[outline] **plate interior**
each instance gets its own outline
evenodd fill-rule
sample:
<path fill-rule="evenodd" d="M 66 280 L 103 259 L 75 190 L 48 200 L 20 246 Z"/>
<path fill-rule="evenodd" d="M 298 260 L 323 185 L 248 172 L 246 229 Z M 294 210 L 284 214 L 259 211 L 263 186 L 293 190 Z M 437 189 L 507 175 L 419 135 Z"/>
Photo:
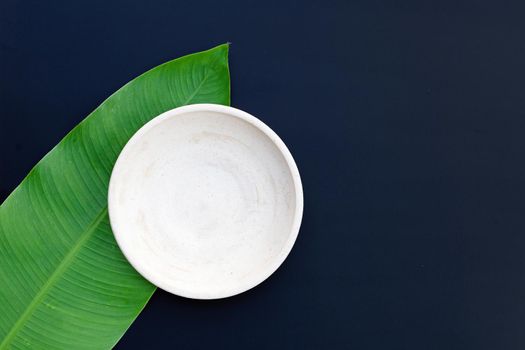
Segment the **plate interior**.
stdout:
<path fill-rule="evenodd" d="M 136 134 L 126 146 L 118 160 L 112 175 L 110 190 L 110 209 L 111 223 L 119 245 L 128 259 L 143 276 L 162 288 L 179 295 L 202 298 L 224 297 L 241 292 L 260 282 L 275 270 L 288 253 L 295 239 L 294 224 L 297 208 L 293 171 L 283 153 L 270 136 L 251 122 L 230 114 L 213 111 L 194 111 L 162 118 L 157 122 L 148 124 Z"/>

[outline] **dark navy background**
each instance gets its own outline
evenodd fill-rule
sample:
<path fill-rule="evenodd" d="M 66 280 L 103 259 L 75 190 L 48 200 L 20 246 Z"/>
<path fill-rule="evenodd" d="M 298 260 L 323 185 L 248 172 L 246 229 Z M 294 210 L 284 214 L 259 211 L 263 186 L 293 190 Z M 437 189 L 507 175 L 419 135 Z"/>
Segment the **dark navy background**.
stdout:
<path fill-rule="evenodd" d="M 525 349 L 525 7 L 496 1 L 274 1 L 48 1 L 4 0 L 0 1 L 0 197 L 3 201 L 34 165 L 60 139 L 111 93 L 140 73 L 167 60 L 231 41 L 232 105 L 258 116 L 284 139 L 298 163 L 304 184 L 305 214 L 299 238 L 289 258 L 271 278 L 253 290 L 233 298 L 211 302 L 190 301 L 159 290 L 116 348 L 120 349 Z"/>

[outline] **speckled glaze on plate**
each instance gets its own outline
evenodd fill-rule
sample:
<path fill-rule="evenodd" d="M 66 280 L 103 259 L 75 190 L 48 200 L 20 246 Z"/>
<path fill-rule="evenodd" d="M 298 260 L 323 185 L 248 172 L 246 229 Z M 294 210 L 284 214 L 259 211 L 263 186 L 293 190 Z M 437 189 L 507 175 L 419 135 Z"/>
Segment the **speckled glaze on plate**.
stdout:
<path fill-rule="evenodd" d="M 283 262 L 292 248 L 298 234 L 303 210 L 303 195 L 300 177 L 296 164 L 284 143 L 270 128 L 252 115 L 231 107 L 209 104 L 198 104 L 177 108 L 164 113 L 147 123 L 130 139 L 117 160 L 110 180 L 108 200 L 111 225 L 118 244 L 129 261 L 140 274 L 157 286 L 176 295 L 199 299 L 212 299 L 228 297 L 246 291 L 268 278 Z"/>

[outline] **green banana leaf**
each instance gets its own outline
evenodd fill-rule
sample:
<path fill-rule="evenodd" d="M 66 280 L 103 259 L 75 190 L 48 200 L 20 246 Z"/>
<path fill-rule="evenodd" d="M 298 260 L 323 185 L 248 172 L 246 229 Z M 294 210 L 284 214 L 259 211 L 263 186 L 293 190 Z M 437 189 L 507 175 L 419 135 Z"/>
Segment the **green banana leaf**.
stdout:
<path fill-rule="evenodd" d="M 230 86 L 227 56 L 229 47 L 225 44 L 203 52 L 187 56 L 165 63 L 139 76 L 112 95 L 76 127 L 32 169 L 30 173 L 0 206 L 0 349 L 110 349 L 124 333 L 143 308 L 156 288 L 141 277 L 128 263 L 117 246 L 110 228 L 107 211 L 107 190 L 111 171 L 118 154 L 131 136 L 146 122 L 165 111 L 183 105 L 197 103 L 230 104 Z"/>

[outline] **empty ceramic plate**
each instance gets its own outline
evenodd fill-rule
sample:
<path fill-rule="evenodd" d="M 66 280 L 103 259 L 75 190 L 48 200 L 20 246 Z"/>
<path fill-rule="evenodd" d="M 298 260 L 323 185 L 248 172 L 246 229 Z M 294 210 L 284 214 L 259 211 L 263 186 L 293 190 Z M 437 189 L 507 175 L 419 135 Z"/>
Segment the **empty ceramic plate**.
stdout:
<path fill-rule="evenodd" d="M 211 299 L 227 297 L 246 291 L 263 281 L 279 267 L 291 250 L 298 233 L 303 211 L 303 196 L 300 176 L 293 158 L 283 142 L 270 128 L 253 116 L 234 108 L 210 104 L 197 104 L 171 110 L 150 121 L 132 137 L 122 151 L 114 167 L 109 186 L 109 213 L 112 228 L 117 241 L 125 256 L 138 272 L 158 287 L 181 296 L 200 299 Z"/>

